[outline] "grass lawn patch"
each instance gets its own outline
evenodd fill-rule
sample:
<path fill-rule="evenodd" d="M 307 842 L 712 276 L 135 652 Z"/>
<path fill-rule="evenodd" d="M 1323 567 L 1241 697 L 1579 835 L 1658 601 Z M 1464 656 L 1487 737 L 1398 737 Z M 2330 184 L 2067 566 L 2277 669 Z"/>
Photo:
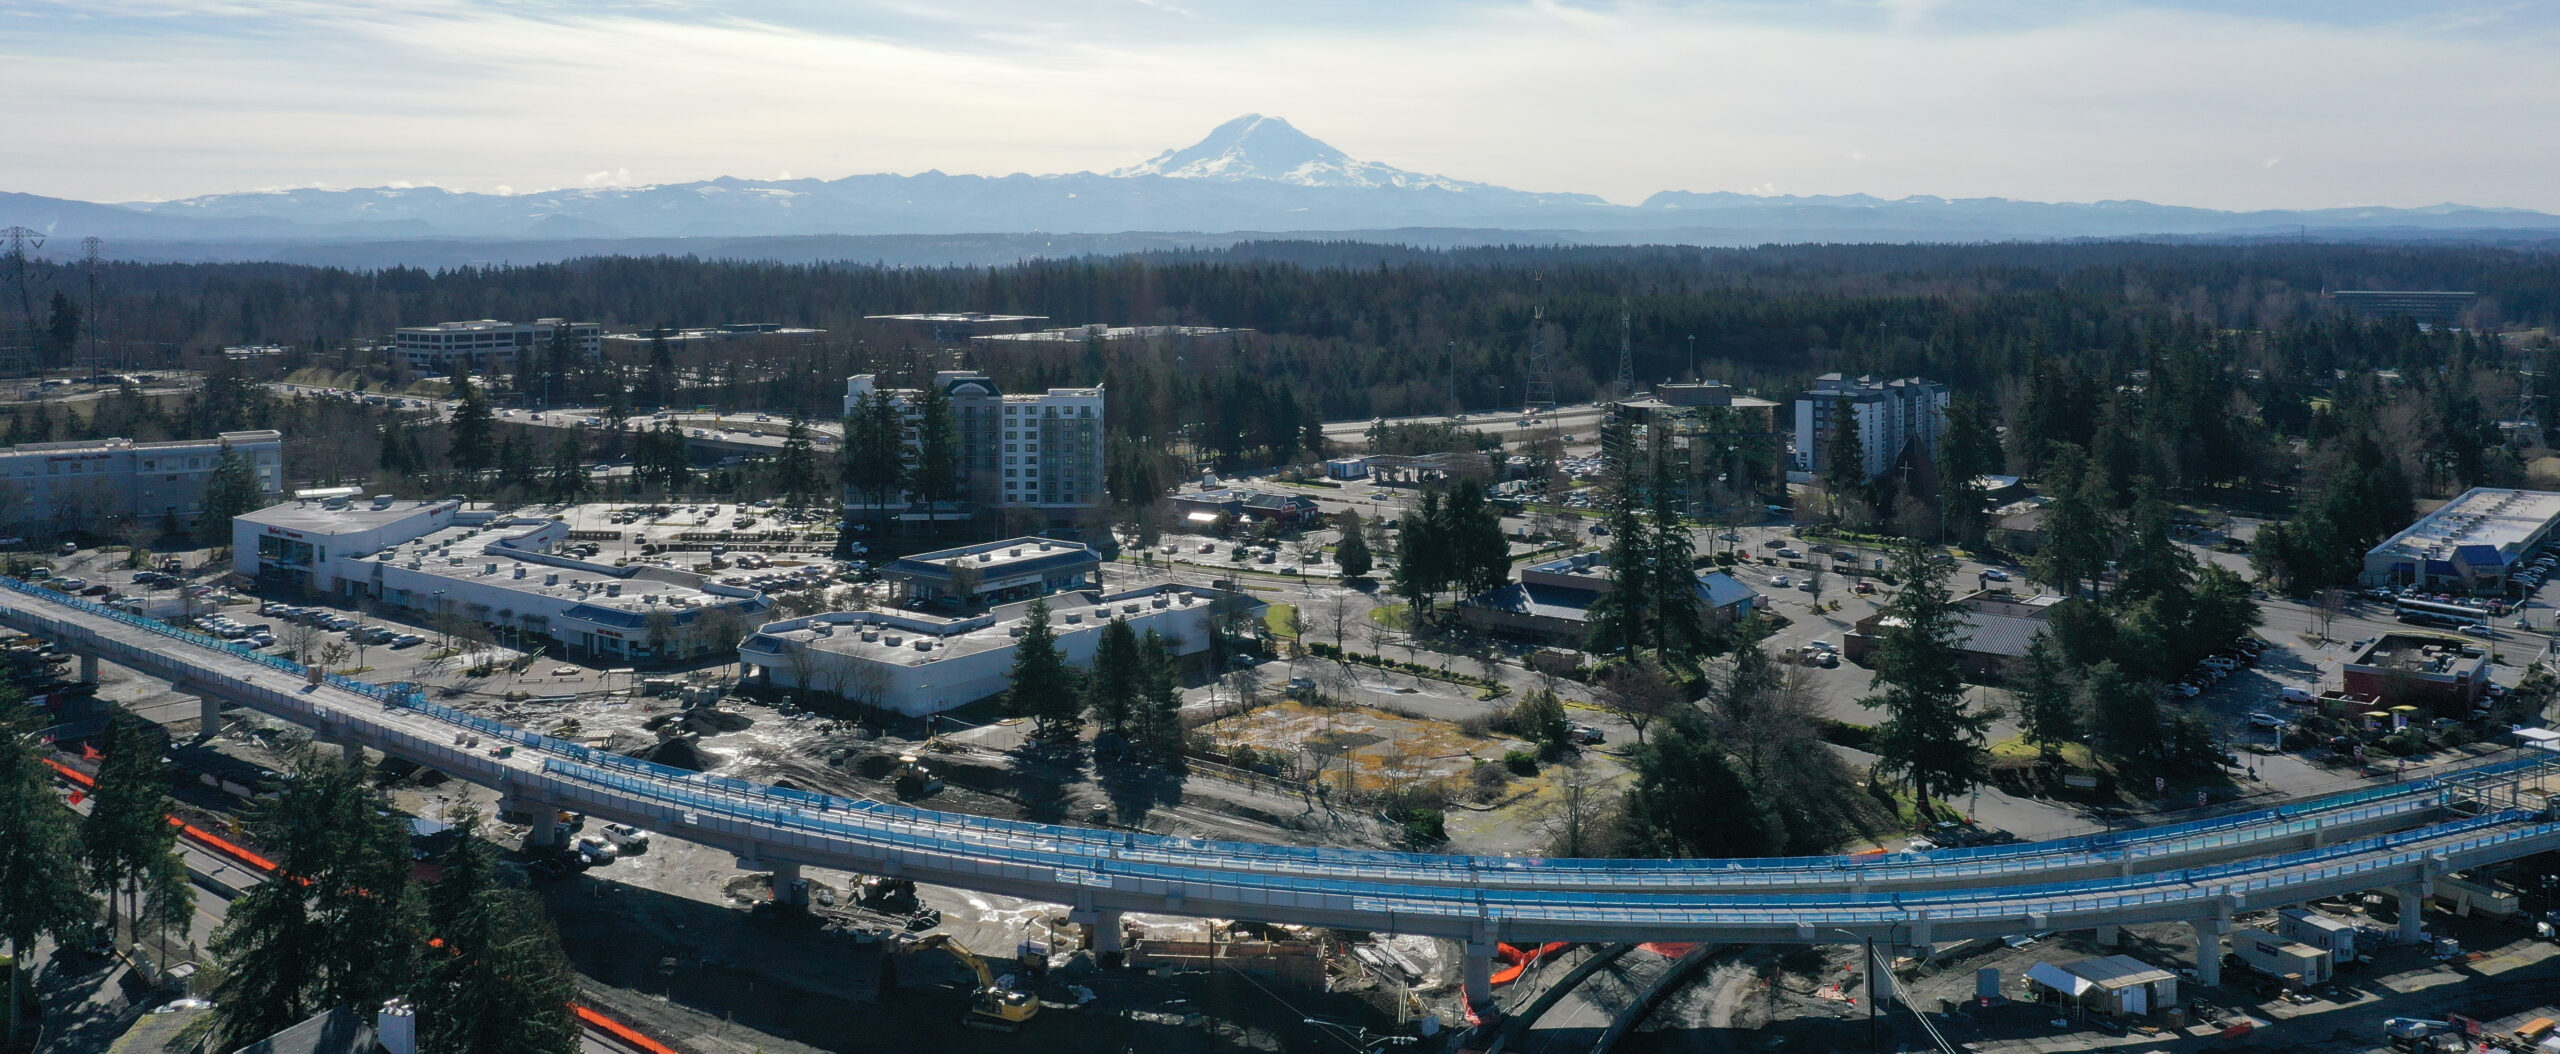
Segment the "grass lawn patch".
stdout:
<path fill-rule="evenodd" d="M 1409 631 L 1411 618 L 1410 605 L 1405 603 L 1396 603 L 1378 606 L 1370 611 L 1369 616 L 1373 621 L 1393 629 Z"/>
<path fill-rule="evenodd" d="M 2022 737 L 2012 737 L 1991 744 L 1988 749 L 1994 759 L 2034 761 L 2043 756 L 2041 749 L 2027 743 Z M 2093 752 L 2086 743 L 2069 743 L 2062 746 L 2056 753 L 2062 764 L 2068 768 L 2094 771 L 2099 767 Z"/>
<path fill-rule="evenodd" d="M 1268 606 L 1264 621 L 1269 632 L 1274 636 L 1295 639 L 1299 636 L 1293 626 L 1293 617 L 1297 610 L 1293 605 L 1275 602 Z"/>

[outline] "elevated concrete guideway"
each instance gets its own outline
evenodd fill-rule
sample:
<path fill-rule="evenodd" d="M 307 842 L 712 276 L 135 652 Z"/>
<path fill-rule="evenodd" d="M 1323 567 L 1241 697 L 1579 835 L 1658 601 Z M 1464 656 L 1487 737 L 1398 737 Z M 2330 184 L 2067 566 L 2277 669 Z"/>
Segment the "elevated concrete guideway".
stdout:
<path fill-rule="evenodd" d="M 1826 943 L 1871 937 L 1901 947 L 2027 931 L 2180 920 L 2218 935 L 2235 911 L 2376 889 L 2421 892 L 2438 875 L 2560 847 L 2560 821 L 2515 809 L 2489 810 L 2456 794 L 2481 769 L 2259 813 L 2118 836 L 1935 854 L 1775 861 L 1589 861 L 1387 853 L 1223 843 L 985 819 L 776 788 L 639 762 L 433 705 L 415 692 L 327 676 L 312 684 L 301 666 L 9 579 L 0 581 L 0 623 L 312 729 L 325 742 L 377 749 L 501 791 L 513 805 L 546 817 L 553 808 L 574 809 L 733 852 L 747 866 L 778 870 L 817 867 L 872 873 L 1068 905 L 1075 920 L 1115 936 L 1120 912 L 1137 911 L 1333 926 L 1454 939 L 1466 943 L 1469 991 L 1481 997 L 1497 942 L 1689 940 L 1731 943 Z M 2509 775 L 2541 775 L 2548 759 L 2534 755 L 2486 768 Z M 2257 847 L 2239 859 L 2213 860 L 2237 846 Z M 2285 851 L 2297 836 L 2328 844 Z"/>

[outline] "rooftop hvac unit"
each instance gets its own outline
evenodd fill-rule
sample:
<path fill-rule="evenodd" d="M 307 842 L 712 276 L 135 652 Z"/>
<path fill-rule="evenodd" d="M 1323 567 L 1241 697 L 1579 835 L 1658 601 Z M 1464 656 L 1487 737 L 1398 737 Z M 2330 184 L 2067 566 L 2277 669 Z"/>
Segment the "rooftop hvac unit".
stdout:
<path fill-rule="evenodd" d="M 527 577 L 527 570 L 525 566 L 517 563 L 513 568 L 513 578 L 518 579 L 523 579 Z"/>
<path fill-rule="evenodd" d="M 1067 623 L 1071 625 L 1076 625 L 1081 624 L 1084 616 L 1080 613 L 1068 613 L 1065 617 Z"/>
<path fill-rule="evenodd" d="M 1013 638 L 1019 639 L 1024 635 L 1025 631 L 1023 627 L 1017 625 L 1008 629 L 1008 635 Z"/>
<path fill-rule="evenodd" d="M 555 572 L 550 572 L 545 575 L 543 584 L 547 586 L 557 586 L 560 581 L 560 575 Z"/>
<path fill-rule="evenodd" d="M 1018 558 L 1022 556 L 1023 550 L 1019 547 L 1014 547 L 1008 551 L 1008 558 Z"/>
<path fill-rule="evenodd" d="M 860 639 L 866 642 L 875 642 L 879 640 L 880 636 L 879 631 L 866 629 L 860 635 Z"/>
<path fill-rule="evenodd" d="M 485 575 L 495 575 L 498 570 L 498 565 L 493 562 L 484 564 L 484 569 L 482 573 Z"/>
<path fill-rule="evenodd" d="M 644 594 L 642 598 L 644 605 L 656 605 L 659 601 L 659 595 L 655 594 Z"/>
<path fill-rule="evenodd" d="M 1097 621 L 1108 621 L 1111 615 L 1111 609 L 1107 606 L 1095 608 L 1093 613 L 1094 617 Z"/>
<path fill-rule="evenodd" d="M 930 652 L 933 647 L 933 640 L 926 638 L 921 638 L 912 643 L 915 651 L 922 652 Z"/>
<path fill-rule="evenodd" d="M 889 647 L 898 647 L 903 645 L 904 641 L 903 635 L 895 634 L 883 634 L 880 639 L 882 643 Z"/>
<path fill-rule="evenodd" d="M 1138 604 L 1131 602 L 1123 605 L 1122 609 L 1124 614 L 1137 614 L 1140 609 Z"/>
<path fill-rule="evenodd" d="M 1038 549 L 1043 552 L 1050 551 L 1052 547 L 1051 543 L 1045 541 L 1038 543 Z"/>
<path fill-rule="evenodd" d="M 1160 594 L 1151 599 L 1151 607 L 1159 609 L 1168 607 L 1169 603 L 1169 598 L 1164 595 Z"/>
<path fill-rule="evenodd" d="M 377 494 L 372 497 L 373 509 L 378 510 L 388 509 L 397 501 L 392 494 Z"/>
<path fill-rule="evenodd" d="M 621 595 L 622 587 L 620 583 L 608 583 L 605 587 L 607 597 L 617 597 Z"/>
<path fill-rule="evenodd" d="M 833 625 L 823 622 L 819 622 L 812 625 L 813 632 L 816 636 L 827 637 L 832 636 L 833 630 Z"/>
<path fill-rule="evenodd" d="M 991 562 L 993 553 L 983 552 L 977 555 L 978 562 L 985 563 Z"/>

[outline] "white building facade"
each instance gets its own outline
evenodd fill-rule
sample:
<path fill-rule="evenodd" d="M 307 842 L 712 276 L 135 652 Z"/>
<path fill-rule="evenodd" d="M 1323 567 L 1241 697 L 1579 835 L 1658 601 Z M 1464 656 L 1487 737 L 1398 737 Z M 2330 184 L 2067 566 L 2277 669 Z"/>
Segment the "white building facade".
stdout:
<path fill-rule="evenodd" d="M 501 365 L 512 366 L 521 352 L 528 349 L 547 349 L 555 331 L 566 327 L 573 346 L 582 355 L 592 357 L 601 353 L 603 327 L 598 323 L 580 323 L 548 317 L 526 325 L 496 320 L 448 322 L 427 326 L 401 328 L 395 331 L 393 352 L 415 370 L 449 374 L 457 360 L 475 370 Z"/>
<path fill-rule="evenodd" d="M 567 522 L 468 509 L 458 500 L 405 501 L 383 496 L 362 500 L 297 501 L 234 518 L 234 571 L 262 583 L 327 595 L 346 603 L 371 603 L 432 618 L 452 614 L 489 627 L 502 638 L 530 644 L 547 638 L 572 656 L 643 662 L 727 652 L 770 604 L 755 590 L 719 584 L 702 575 L 663 567 L 603 565 L 554 553 L 571 531 Z"/>
<path fill-rule="evenodd" d="M 739 660 L 778 688 L 807 690 L 914 717 L 955 708 L 1006 690 L 1024 615 L 1031 603 L 1027 600 L 966 618 L 946 618 L 899 610 L 824 613 L 767 624 L 737 648 Z M 1111 594 L 1085 590 L 1048 597 L 1051 629 L 1062 657 L 1073 667 L 1089 667 L 1103 628 L 1112 620 L 1125 620 L 1137 635 L 1156 632 L 1174 655 L 1193 655 L 1209 647 L 1214 612 L 1245 626 L 1258 621 L 1267 605 L 1243 595 L 1184 585 L 1163 584 Z"/>
<path fill-rule="evenodd" d="M 1865 478 L 1871 481 L 1889 471 L 1906 451 L 1915 449 L 1934 457 L 1951 397 L 1945 385 L 1915 377 L 1883 381 L 1865 374 L 1852 379 L 1832 372 L 1819 377 L 1795 402 L 1795 469 L 1818 476 L 1828 469 L 1831 444 L 1843 426 L 1853 431 L 1859 439 Z M 1848 417 L 1836 421 L 1845 401 Z"/>
<path fill-rule="evenodd" d="M 1003 394 L 989 377 L 974 371 L 937 372 L 933 383 L 950 399 L 960 440 L 958 473 L 965 499 L 990 508 L 1034 510 L 1065 522 L 1105 504 L 1104 465 L 1105 392 L 1101 388 L 1052 388 L 1041 394 Z M 847 417 L 875 390 L 886 391 L 905 415 L 913 447 L 921 389 L 879 389 L 875 374 L 848 377 L 844 406 Z M 847 494 L 849 508 L 870 508 L 862 494 Z M 903 494 L 892 500 L 896 507 L 906 507 L 913 498 Z"/>
<path fill-rule="evenodd" d="M 281 433 L 272 429 L 221 433 L 215 439 L 140 443 L 125 438 L 21 445 L 0 450 L 0 523 L 13 533 L 52 529 L 67 533 L 105 530 L 116 520 L 129 519 L 153 528 L 172 517 L 182 526 L 191 525 L 201 511 L 206 487 L 217 469 L 226 444 L 251 466 L 265 494 L 279 493 L 283 484 Z"/>

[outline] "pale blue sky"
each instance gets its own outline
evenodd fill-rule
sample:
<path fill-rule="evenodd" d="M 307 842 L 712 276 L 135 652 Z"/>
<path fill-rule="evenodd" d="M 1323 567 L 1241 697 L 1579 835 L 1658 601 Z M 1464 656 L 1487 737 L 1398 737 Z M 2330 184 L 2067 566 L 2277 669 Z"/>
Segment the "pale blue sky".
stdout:
<path fill-rule="evenodd" d="M 2560 3 L 2349 0 L 1700 0 L 1691 3 L 1407 0 L 614 0 L 0 0 L 0 91 L 16 102 L 0 189 L 112 201 L 270 187 L 426 184 L 481 191 L 746 176 L 1107 170 L 1187 142 L 1245 111 L 1278 115 L 1359 158 L 1521 189 L 1586 191 L 1629 203 L 1659 189 L 2143 200 L 2233 208 L 2460 202 L 2560 210 Z"/>

